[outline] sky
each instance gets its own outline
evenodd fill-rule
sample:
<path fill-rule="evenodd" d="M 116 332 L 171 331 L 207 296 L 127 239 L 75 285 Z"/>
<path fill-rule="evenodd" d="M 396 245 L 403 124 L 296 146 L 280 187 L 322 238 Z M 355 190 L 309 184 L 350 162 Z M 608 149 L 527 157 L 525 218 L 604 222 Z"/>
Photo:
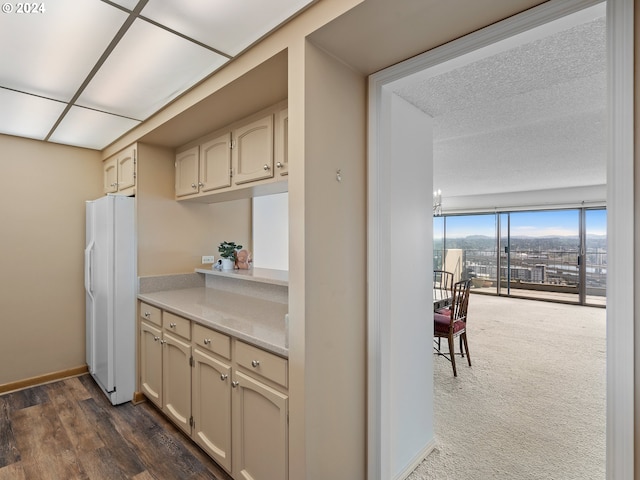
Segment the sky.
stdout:
<path fill-rule="evenodd" d="M 511 236 L 573 236 L 578 235 L 579 223 L 579 210 L 562 210 L 527 212 L 516 212 L 510 213 Z M 496 219 L 494 214 L 487 215 L 453 216 L 447 217 L 447 237 L 452 238 L 459 238 L 471 235 L 482 235 L 495 237 Z M 606 235 L 606 210 L 587 210 L 587 234 Z M 441 236 L 443 218 L 434 218 L 434 235 L 437 237 Z M 508 214 L 502 214 L 503 230 L 506 234 L 506 219 Z"/>

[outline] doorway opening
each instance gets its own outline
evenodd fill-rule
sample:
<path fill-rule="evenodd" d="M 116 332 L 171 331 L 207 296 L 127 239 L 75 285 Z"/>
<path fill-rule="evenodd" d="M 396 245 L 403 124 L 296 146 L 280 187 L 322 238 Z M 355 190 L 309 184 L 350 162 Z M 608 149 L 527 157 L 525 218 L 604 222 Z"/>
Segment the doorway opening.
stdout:
<path fill-rule="evenodd" d="M 560 2 L 552 1 L 379 73 L 370 78 L 369 181 L 369 358 L 377 360 L 369 362 L 369 478 L 401 478 L 408 467 L 393 457 L 396 444 L 403 443 L 404 448 L 412 448 L 416 459 L 433 445 L 433 431 L 407 447 L 407 439 L 388 427 L 399 414 L 394 408 L 406 394 L 389 390 L 392 383 L 392 372 L 413 368 L 386 337 L 390 333 L 397 301 L 393 292 L 411 287 L 410 280 L 389 276 L 390 252 L 396 251 L 390 228 L 403 218 L 407 204 L 396 210 L 394 199 L 400 194 L 399 183 L 385 182 L 397 167 L 413 174 L 410 164 L 395 154 L 400 125 L 392 114 L 406 97 L 399 95 L 406 79 L 427 72 L 431 77 L 443 72 L 445 62 L 462 64 L 468 55 L 482 47 L 495 46 L 504 40 L 601 3 L 577 0 Z M 606 152 L 606 185 L 595 188 L 580 186 L 582 196 L 591 195 L 595 198 L 605 192 L 608 225 L 607 312 L 607 476 L 613 478 L 633 475 L 633 338 L 628 335 L 633 329 L 633 276 L 625 266 L 633 254 L 633 57 L 633 2 L 629 0 L 608 0 L 607 5 L 607 75 L 610 88 L 606 99 L 608 111 L 604 130 L 609 132 L 609 147 Z M 543 202 L 531 203 L 531 189 L 512 196 L 512 192 L 502 192 L 497 196 L 510 211 L 533 205 L 539 208 L 566 207 L 572 202 L 562 195 L 563 187 L 547 189 Z M 425 381 L 414 379 L 414 388 L 423 399 L 423 408 L 433 408 L 433 385 L 430 378 Z M 496 196 L 476 194 L 476 213 L 495 209 Z M 471 212 L 458 206 L 451 197 L 448 203 L 443 191 L 443 211 L 450 213 Z M 414 229 L 428 228 L 430 234 L 424 248 L 433 249 L 433 226 L 429 217 L 426 225 L 416 225 Z M 431 173 L 419 171 L 425 187 L 434 186 Z M 427 258 L 421 265 L 424 271 L 433 270 L 433 258 Z M 468 172 L 463 168 L 452 168 L 460 179 Z M 428 375 L 433 369 L 433 363 L 422 369 L 421 375 Z M 415 331 L 402 331 L 405 337 L 420 333 L 417 326 Z M 460 181 L 460 185 L 474 185 L 468 181 Z"/>

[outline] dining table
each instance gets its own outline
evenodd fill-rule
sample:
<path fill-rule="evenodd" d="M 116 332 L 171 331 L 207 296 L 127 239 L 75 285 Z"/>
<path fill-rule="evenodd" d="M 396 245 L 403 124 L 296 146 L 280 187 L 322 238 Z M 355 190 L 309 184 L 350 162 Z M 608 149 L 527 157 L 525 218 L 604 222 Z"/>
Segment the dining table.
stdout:
<path fill-rule="evenodd" d="M 450 292 L 445 292 L 438 289 L 433 289 L 433 300 L 434 312 L 439 310 L 450 305 L 452 301 L 452 297 Z"/>

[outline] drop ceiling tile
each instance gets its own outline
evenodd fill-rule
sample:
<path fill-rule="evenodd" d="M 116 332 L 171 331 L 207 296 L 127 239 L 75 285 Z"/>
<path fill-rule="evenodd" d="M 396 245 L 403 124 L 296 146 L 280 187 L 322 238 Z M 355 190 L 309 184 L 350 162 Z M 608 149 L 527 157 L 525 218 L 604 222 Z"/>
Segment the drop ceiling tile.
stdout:
<path fill-rule="evenodd" d="M 142 20 L 136 20 L 79 98 L 76 104 L 141 120 L 145 119 L 209 74 L 225 63 L 228 59 Z"/>
<path fill-rule="evenodd" d="M 8 13 L 0 15 L 0 86 L 61 100 L 69 100 L 75 93 L 108 45 L 127 17 L 126 13 L 99 0 L 55 0 L 50 2 L 44 2 L 45 11 L 41 13 L 22 14 Z M 19 5 L 16 3 L 7 3 L 7 5 Z"/>
<path fill-rule="evenodd" d="M 89 109 L 74 106 L 67 113 L 50 138 L 52 142 L 100 150 L 104 148 L 114 140 L 139 124 L 141 122 Z"/>
<path fill-rule="evenodd" d="M 0 133 L 42 140 L 46 137 L 65 107 L 64 103 L 0 88 L 0 122 Z"/>
<path fill-rule="evenodd" d="M 173 29 L 229 55 L 234 56 L 302 9 L 312 3 L 312 0 L 245 0 L 241 1 L 209 0 L 192 0 L 188 2 L 177 2 L 170 0 L 150 0 L 141 13 L 145 17 Z"/>
<path fill-rule="evenodd" d="M 128 9 L 129 10 L 133 10 L 136 6 L 138 4 L 138 0 L 111 0 L 112 2 L 113 3 L 119 5 Z"/>

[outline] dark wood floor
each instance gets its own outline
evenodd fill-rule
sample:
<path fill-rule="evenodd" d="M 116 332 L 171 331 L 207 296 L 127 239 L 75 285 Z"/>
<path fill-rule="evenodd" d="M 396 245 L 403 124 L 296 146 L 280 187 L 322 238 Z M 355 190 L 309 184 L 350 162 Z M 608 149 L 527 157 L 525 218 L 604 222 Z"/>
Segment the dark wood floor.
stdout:
<path fill-rule="evenodd" d="M 134 405 L 127 403 L 113 408 L 88 374 L 7 394 L 0 396 L 0 480 L 49 480 L 102 479 L 169 480 L 174 479 L 231 480 L 220 468 L 148 403 Z"/>

